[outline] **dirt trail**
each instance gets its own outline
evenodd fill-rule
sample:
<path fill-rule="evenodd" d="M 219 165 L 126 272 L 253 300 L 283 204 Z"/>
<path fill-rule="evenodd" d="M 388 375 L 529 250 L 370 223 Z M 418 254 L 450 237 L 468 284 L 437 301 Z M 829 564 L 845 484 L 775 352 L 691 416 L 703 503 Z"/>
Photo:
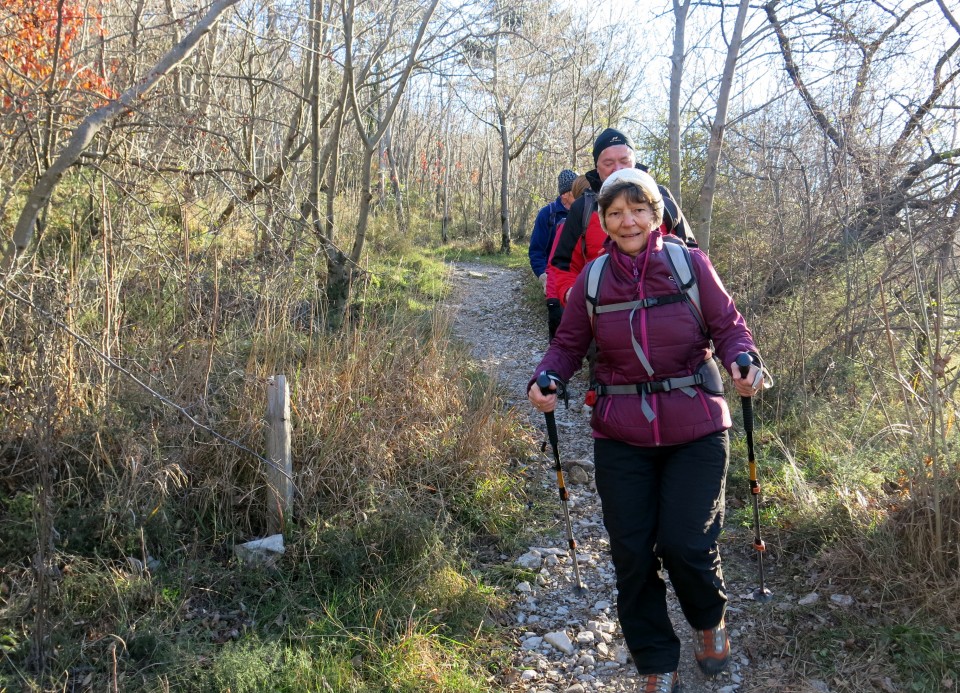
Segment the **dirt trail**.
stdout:
<path fill-rule="evenodd" d="M 510 614 L 517 647 L 514 661 L 516 668 L 506 690 L 530 693 L 603 691 L 607 693 L 637 691 L 637 673 L 625 650 L 616 619 L 614 575 L 592 474 L 592 440 L 587 419 L 581 411 L 584 386 L 582 374 L 571 381 L 571 409 L 557 411 L 562 462 L 571 470 L 566 474 L 581 572 L 589 593 L 579 599 L 572 588 L 572 564 L 567 554 L 559 501 L 557 505 L 556 524 L 523 555 L 506 557 L 508 562 L 520 561 L 541 573 L 535 584 L 519 584 Z M 509 392 L 508 403 L 529 417 L 532 424 L 543 431 L 543 419 L 526 403 L 525 387 L 547 344 L 545 313 L 532 312 L 523 299 L 525 272 L 486 265 L 458 263 L 455 267 L 454 292 L 450 300 L 457 335 L 471 346 L 474 358 Z M 772 681 L 782 680 L 786 662 L 766 661 L 763 673 L 751 660 L 746 634 L 763 620 L 765 627 L 783 628 L 768 624 L 778 605 L 761 606 L 749 598 L 757 580 L 756 567 L 750 559 L 748 531 L 727 527 L 722 538 L 724 566 L 730 600 L 728 616 L 732 642 L 731 670 L 708 681 L 694 665 L 690 631 L 671 592 L 670 611 L 683 645 L 680 673 L 687 693 L 726 693 L 773 690 Z M 540 457 L 531 449 L 530 479 L 555 493 L 556 478 L 552 470 L 552 458 Z M 828 690 L 817 681 L 811 686 L 789 690 Z M 767 566 L 772 586 L 777 589 L 774 565 Z"/>

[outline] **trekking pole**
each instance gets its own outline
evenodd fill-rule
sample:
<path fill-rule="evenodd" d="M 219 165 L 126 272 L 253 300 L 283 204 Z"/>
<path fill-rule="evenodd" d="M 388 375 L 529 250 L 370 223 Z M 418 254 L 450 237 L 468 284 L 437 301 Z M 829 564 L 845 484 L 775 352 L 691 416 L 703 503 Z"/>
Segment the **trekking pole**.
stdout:
<path fill-rule="evenodd" d="M 568 505 L 569 496 L 565 485 L 562 467 L 560 459 L 557 429 L 554 412 L 544 412 L 548 438 L 553 451 L 560 500 L 565 521 L 566 532 L 570 555 L 572 559 L 575 581 L 575 591 L 582 595 L 587 589 L 581 579 L 576 551 L 577 545 L 573 534 Z M 536 384 L 544 396 L 549 394 L 552 381 L 548 374 L 544 372 L 538 376 Z"/>
<path fill-rule="evenodd" d="M 772 592 L 765 587 L 763 558 L 766 547 L 761 537 L 759 506 L 760 486 L 758 480 L 753 438 L 753 432 L 754 420 L 752 402 L 752 397 L 741 397 L 748 456 L 750 490 L 753 504 L 754 536 L 753 547 L 757 552 L 759 571 L 759 588 L 753 592 L 754 601 L 766 602 L 772 599 Z M 752 360 L 748 353 L 741 353 L 736 360 L 736 364 L 739 368 L 741 377 L 746 379 Z"/>

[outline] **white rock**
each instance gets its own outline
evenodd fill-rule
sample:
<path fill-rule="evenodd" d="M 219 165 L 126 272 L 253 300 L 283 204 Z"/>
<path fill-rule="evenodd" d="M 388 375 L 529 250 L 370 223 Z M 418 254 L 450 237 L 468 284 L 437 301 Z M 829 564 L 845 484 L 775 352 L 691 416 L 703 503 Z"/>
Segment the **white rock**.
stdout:
<path fill-rule="evenodd" d="M 596 660 L 594 656 L 590 654 L 582 654 L 577 661 L 577 664 L 582 667 L 590 667 L 596 665 Z"/>
<path fill-rule="evenodd" d="M 516 559 L 515 564 L 531 570 L 539 570 L 542 562 L 542 556 L 539 551 L 533 549 Z"/>
<path fill-rule="evenodd" d="M 576 640 L 578 644 L 582 646 L 594 644 L 596 637 L 594 633 L 588 630 L 579 632 L 576 636 Z"/>
<path fill-rule="evenodd" d="M 521 642 L 521 648 L 524 650 L 534 650 L 540 647 L 543 642 L 543 638 L 538 636 L 534 636 L 526 639 Z"/>
<path fill-rule="evenodd" d="M 235 554 L 248 565 L 258 565 L 272 566 L 285 552 L 285 548 L 282 534 L 278 534 L 244 543 L 234 547 Z"/>
<path fill-rule="evenodd" d="M 832 602 L 842 607 L 852 607 L 855 603 L 855 599 L 851 596 L 847 595 L 835 594 L 830 596 L 831 602 Z"/>
<path fill-rule="evenodd" d="M 595 611 L 604 611 L 608 609 L 612 606 L 611 602 L 607 600 L 599 600 L 594 606 Z"/>
<path fill-rule="evenodd" d="M 540 675 L 537 671 L 530 669 L 525 669 L 521 674 L 520 679 L 523 681 L 532 681 L 538 679 Z"/>
<path fill-rule="evenodd" d="M 798 604 L 802 606 L 808 606 L 816 603 L 819 599 L 819 593 L 813 592 L 798 600 Z"/>
<path fill-rule="evenodd" d="M 532 587 L 528 581 L 524 581 L 517 584 L 515 589 L 519 593 L 528 593 L 532 592 Z"/>
<path fill-rule="evenodd" d="M 551 632 L 544 635 L 544 640 L 557 649 L 568 655 L 572 654 L 574 651 L 574 646 L 566 632 L 560 631 Z"/>
<path fill-rule="evenodd" d="M 621 646 L 617 648 L 614 659 L 621 665 L 627 664 L 631 656 L 629 652 L 626 648 Z"/>

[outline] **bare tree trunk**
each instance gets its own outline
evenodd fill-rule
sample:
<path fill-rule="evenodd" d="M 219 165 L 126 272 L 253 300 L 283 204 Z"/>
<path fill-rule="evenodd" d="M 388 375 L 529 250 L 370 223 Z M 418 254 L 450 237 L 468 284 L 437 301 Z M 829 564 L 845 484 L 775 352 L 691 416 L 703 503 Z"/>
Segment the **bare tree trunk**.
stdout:
<path fill-rule="evenodd" d="M 683 70 L 685 58 L 685 26 L 690 6 L 692 0 L 673 0 L 673 9 L 675 20 L 675 29 L 671 62 L 669 101 L 668 140 L 669 188 L 678 205 L 682 208 L 682 199 L 681 180 L 682 172 L 681 149 L 681 128 L 680 105 Z"/>
<path fill-rule="evenodd" d="M 509 187 L 510 153 L 508 124 L 504 112 L 499 107 L 497 113 L 500 138 L 502 147 L 500 185 L 500 207 L 501 237 L 500 252 L 509 254 L 511 242 L 510 231 L 509 198 L 508 191 Z"/>
<path fill-rule="evenodd" d="M 400 75 L 392 96 L 375 131 L 369 137 L 364 127 L 353 74 L 352 38 L 353 34 L 353 0 L 344 14 L 344 24 L 346 44 L 346 56 L 345 71 L 350 81 L 350 102 L 358 132 L 364 144 L 364 160 L 362 173 L 361 206 L 353 248 L 349 259 L 355 264 L 359 262 L 364 242 L 369 213 L 369 202 L 372 196 L 370 190 L 370 164 L 377 145 L 387 131 L 402 97 L 416 62 L 431 18 L 440 0 L 432 0 L 429 6 L 424 9 L 416 37 L 406 57 L 406 62 Z"/>
<path fill-rule="evenodd" d="M 719 161 L 721 153 L 731 89 L 742 42 L 743 31 L 749 6 L 749 0 L 740 0 L 734 28 L 728 47 L 717 103 L 717 107 L 712 126 L 705 165 L 704 177 L 698 203 L 699 215 L 696 233 L 700 246 L 705 251 L 709 253 L 713 205 Z"/>
<path fill-rule="evenodd" d="M 447 89 L 447 106 L 445 115 L 444 132 L 444 170 L 443 193 L 443 214 L 441 224 L 441 240 L 445 245 L 449 240 L 449 224 L 450 220 L 449 211 L 449 173 L 451 161 L 450 158 L 450 131 L 451 105 L 452 101 L 450 88 L 448 82 Z"/>
<path fill-rule="evenodd" d="M 344 83 L 347 90 L 344 94 L 344 110 L 348 98 L 356 128 L 363 145 L 360 175 L 360 204 L 352 249 L 348 256 L 337 248 L 332 241 L 332 234 L 326 238 L 327 264 L 328 269 L 326 291 L 328 303 L 327 323 L 334 328 L 341 325 L 345 316 L 350 290 L 361 259 L 368 225 L 372 196 L 372 161 L 396 111 L 418 58 L 427 28 L 439 1 L 435 0 L 423 11 L 415 40 L 410 47 L 392 95 L 382 114 L 372 114 L 368 108 L 366 113 L 359 102 L 356 77 L 363 77 L 363 72 L 358 73 L 354 65 L 354 37 L 355 5 L 354 0 L 348 0 L 343 8 L 343 24 L 345 44 Z M 364 120 L 369 117 L 380 118 L 379 122 L 373 123 L 373 132 L 369 133 Z M 371 56 L 369 64 L 375 64 L 378 56 Z M 330 198 L 328 210 L 332 211 L 332 196 Z"/>
<path fill-rule="evenodd" d="M 56 9 L 57 19 L 53 52 L 51 56 L 51 71 L 48 77 L 49 88 L 46 95 L 47 101 L 47 111 L 44 126 L 42 143 L 41 160 L 44 166 L 49 168 L 52 153 L 56 147 L 56 124 L 58 108 L 54 102 L 60 62 L 60 51 L 62 43 L 64 0 L 58 0 Z"/>
<path fill-rule="evenodd" d="M 391 127 L 387 129 L 384 138 L 384 148 L 386 156 L 386 168 L 389 173 L 391 188 L 395 203 L 396 208 L 395 212 L 396 216 L 398 231 L 402 234 L 408 233 L 408 224 L 407 217 L 403 202 L 401 180 L 401 176 L 394 152 L 394 146 Z"/>

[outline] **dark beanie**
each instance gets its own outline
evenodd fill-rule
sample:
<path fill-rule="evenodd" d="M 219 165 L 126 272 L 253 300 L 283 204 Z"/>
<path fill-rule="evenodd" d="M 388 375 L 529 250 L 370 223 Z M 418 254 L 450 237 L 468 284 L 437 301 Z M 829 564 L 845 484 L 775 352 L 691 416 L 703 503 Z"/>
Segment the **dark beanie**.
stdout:
<path fill-rule="evenodd" d="M 562 195 L 566 192 L 571 190 L 573 183 L 577 176 L 575 172 L 567 169 L 563 169 L 558 176 L 558 195 Z"/>
<path fill-rule="evenodd" d="M 595 165 L 600 154 L 603 150 L 611 146 L 621 145 L 625 145 L 633 149 L 635 148 L 633 143 L 629 136 L 619 130 L 612 128 L 606 128 L 596 139 L 593 149 L 593 157 Z"/>

